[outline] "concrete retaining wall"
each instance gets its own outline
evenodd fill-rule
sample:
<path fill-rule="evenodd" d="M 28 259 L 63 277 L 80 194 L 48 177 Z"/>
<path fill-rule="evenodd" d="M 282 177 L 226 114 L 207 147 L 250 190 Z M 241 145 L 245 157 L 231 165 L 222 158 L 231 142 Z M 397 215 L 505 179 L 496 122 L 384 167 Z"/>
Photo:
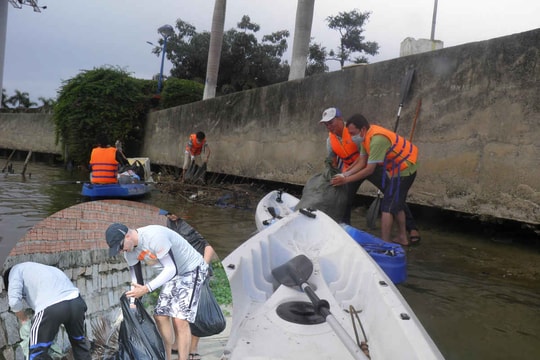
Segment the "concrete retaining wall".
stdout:
<path fill-rule="evenodd" d="M 540 29 L 532 31 L 362 66 L 354 66 L 338 71 L 243 92 L 151 113 L 146 124 L 144 146 L 140 155 L 148 156 L 154 164 L 181 166 L 183 149 L 190 133 L 201 130 L 206 132 L 212 150 L 209 171 L 301 185 L 322 169 L 325 150 L 326 131 L 318 122 L 324 109 L 331 106 L 340 107 L 346 118 L 356 112 L 362 113 L 373 123 L 393 129 L 400 100 L 400 85 L 408 69 L 416 69 L 411 90 L 401 114 L 398 133 L 410 137 L 417 106 L 422 101 L 412 141 L 419 146 L 419 171 L 408 200 L 412 203 L 483 216 L 509 219 L 532 224 L 540 224 L 540 170 L 537 157 L 540 152 L 540 98 L 538 87 L 540 76 Z M 374 195 L 374 188 L 366 183 L 360 189 L 361 194 Z M 1 125 L 10 118 L 2 114 L 0 118 L 0 130 L 16 128 Z M 29 128 L 29 123 L 18 120 L 19 133 Z M 15 148 L 18 144 L 7 145 L 0 135 L 0 148 Z M 52 146 L 51 151 L 60 151 Z"/>
<path fill-rule="evenodd" d="M 159 224 L 166 225 L 166 217 L 158 215 L 158 208 L 137 202 L 112 200 L 82 203 L 56 213 L 34 226 L 16 245 L 5 262 L 4 269 L 20 262 L 31 261 L 52 265 L 62 269 L 79 289 L 88 306 L 86 326 L 87 336 L 93 340 L 92 323 L 103 317 L 110 323 L 121 313 L 119 306 L 120 296 L 128 289 L 130 278 L 128 267 L 122 256 L 108 258 L 108 247 L 105 240 L 105 230 L 112 222 L 121 222 L 134 228 L 150 224 Z M 16 316 L 8 310 L 7 295 L 2 283 L 0 297 L 0 358 L 21 360 L 25 358 L 19 345 L 20 339 Z M 153 277 L 152 268 L 143 265 L 146 279 Z M 63 335 L 65 344 L 70 344 Z"/>

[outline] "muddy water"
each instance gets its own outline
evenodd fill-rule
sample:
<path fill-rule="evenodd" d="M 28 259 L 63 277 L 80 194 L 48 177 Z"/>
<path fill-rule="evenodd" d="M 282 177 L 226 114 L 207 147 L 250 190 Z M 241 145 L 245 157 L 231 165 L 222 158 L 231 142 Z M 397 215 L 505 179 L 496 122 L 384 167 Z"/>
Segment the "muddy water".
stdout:
<path fill-rule="evenodd" d="M 398 287 L 444 355 L 448 359 L 539 359 L 540 353 L 540 250 L 534 238 L 520 241 L 524 234 L 517 230 L 505 230 L 445 215 L 432 210 L 414 209 L 422 232 L 422 244 L 408 249 L 408 280 Z M 32 175 L 23 180 L 20 174 L 0 174 L 0 250 L 3 262 L 12 245 L 36 223 L 55 212 L 83 201 L 79 194 L 81 185 L 56 182 L 63 181 L 85 180 L 69 174 L 61 168 L 31 163 L 26 171 Z M 149 197 L 141 200 L 161 208 L 177 211 L 208 239 L 222 258 L 251 236 L 255 232 L 254 210 L 201 206 L 173 196 L 153 192 Z M 353 214 L 351 225 L 365 229 L 365 203 L 358 207 Z M 15 173 L 21 171 L 22 163 L 14 162 Z"/>

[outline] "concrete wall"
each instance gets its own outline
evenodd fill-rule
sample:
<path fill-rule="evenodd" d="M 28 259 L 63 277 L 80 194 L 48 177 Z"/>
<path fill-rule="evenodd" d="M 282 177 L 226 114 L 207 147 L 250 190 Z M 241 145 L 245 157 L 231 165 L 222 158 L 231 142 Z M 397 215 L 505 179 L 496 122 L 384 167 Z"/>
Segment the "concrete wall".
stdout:
<path fill-rule="evenodd" d="M 92 323 L 104 318 L 111 325 L 121 312 L 119 307 L 120 297 L 128 288 L 130 281 L 129 271 L 126 263 L 122 256 L 108 258 L 108 247 L 105 240 L 105 230 L 112 222 L 123 222 L 129 227 L 138 227 L 150 224 L 159 224 L 166 225 L 166 217 L 158 215 L 158 208 L 137 202 L 117 200 L 107 200 L 82 203 L 56 213 L 37 224 L 15 245 L 5 262 L 3 270 L 20 262 L 31 261 L 52 265 L 62 269 L 79 289 L 88 306 L 86 328 L 88 339 L 94 339 Z M 24 359 L 22 350 L 19 345 L 20 339 L 16 315 L 8 310 L 7 294 L 2 283 L 0 297 L 0 359 Z M 144 266 L 145 280 L 154 276 L 150 267 Z M 60 342 L 69 345 L 64 333 Z"/>
<path fill-rule="evenodd" d="M 415 68 L 411 89 L 401 114 L 398 133 L 410 137 L 417 105 L 422 101 L 413 139 L 420 151 L 418 176 L 410 192 L 409 202 L 488 217 L 504 218 L 532 224 L 540 224 L 540 171 L 537 157 L 540 152 L 540 98 L 538 87 L 540 76 L 540 29 L 505 37 L 409 56 L 365 66 L 354 66 L 338 71 L 243 92 L 151 113 L 146 124 L 144 146 L 141 154 L 150 158 L 154 164 L 181 166 L 183 149 L 190 133 L 200 130 L 206 131 L 212 152 L 209 171 L 301 185 L 322 169 L 325 155 L 326 130 L 318 123 L 323 110 L 330 106 L 340 107 L 346 117 L 360 111 L 373 123 L 393 129 L 400 100 L 400 86 L 407 69 Z M 16 129 L 20 132 L 28 127 L 20 121 L 10 128 L 2 124 L 14 121 L 3 114 L 0 118 L 0 131 L 9 128 L 8 139 Z M 361 188 L 360 193 L 374 195 L 374 188 L 366 183 Z M 0 138 L 0 148 L 15 148 L 18 144 L 7 146 L 3 134 Z"/>

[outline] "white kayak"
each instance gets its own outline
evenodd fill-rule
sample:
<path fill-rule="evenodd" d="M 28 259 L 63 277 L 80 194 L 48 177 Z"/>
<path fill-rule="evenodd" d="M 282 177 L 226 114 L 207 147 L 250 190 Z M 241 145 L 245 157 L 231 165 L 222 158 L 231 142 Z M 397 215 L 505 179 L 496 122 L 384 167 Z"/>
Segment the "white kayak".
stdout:
<path fill-rule="evenodd" d="M 407 278 L 406 263 L 406 253 L 402 246 L 398 244 L 386 242 L 379 238 L 373 235 L 346 224 L 340 224 L 353 239 L 366 250 L 375 261 L 385 272 L 390 278 L 394 284 L 399 284 L 404 282 Z M 294 196 L 281 190 L 273 190 L 264 196 L 258 203 L 255 213 L 255 221 L 258 231 L 265 229 L 279 220 L 293 213 L 300 200 Z"/>
<path fill-rule="evenodd" d="M 294 212 L 295 208 L 299 201 L 299 199 L 292 195 L 281 190 L 273 190 L 264 196 L 259 202 L 256 208 L 255 215 L 255 221 L 258 232 L 264 229 L 281 219 Z"/>
<path fill-rule="evenodd" d="M 222 261 L 230 283 L 233 300 L 233 314 L 230 335 L 222 359 L 226 360 L 273 359 L 368 359 L 358 344 L 367 342 L 367 350 L 371 359 L 443 359 L 442 355 L 410 307 L 389 278 L 361 246 L 357 244 L 338 223 L 322 212 L 302 209 L 285 217 L 247 240 Z"/>

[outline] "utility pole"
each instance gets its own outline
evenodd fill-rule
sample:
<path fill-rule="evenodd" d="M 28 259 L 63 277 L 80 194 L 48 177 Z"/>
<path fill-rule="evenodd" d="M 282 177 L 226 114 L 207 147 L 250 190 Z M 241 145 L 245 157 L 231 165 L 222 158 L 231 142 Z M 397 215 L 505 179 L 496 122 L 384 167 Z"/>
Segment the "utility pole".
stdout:
<path fill-rule="evenodd" d="M 436 20 L 437 12 L 437 8 L 438 0 L 434 0 L 434 6 L 432 22 L 431 35 L 430 41 L 434 41 L 435 31 Z"/>

